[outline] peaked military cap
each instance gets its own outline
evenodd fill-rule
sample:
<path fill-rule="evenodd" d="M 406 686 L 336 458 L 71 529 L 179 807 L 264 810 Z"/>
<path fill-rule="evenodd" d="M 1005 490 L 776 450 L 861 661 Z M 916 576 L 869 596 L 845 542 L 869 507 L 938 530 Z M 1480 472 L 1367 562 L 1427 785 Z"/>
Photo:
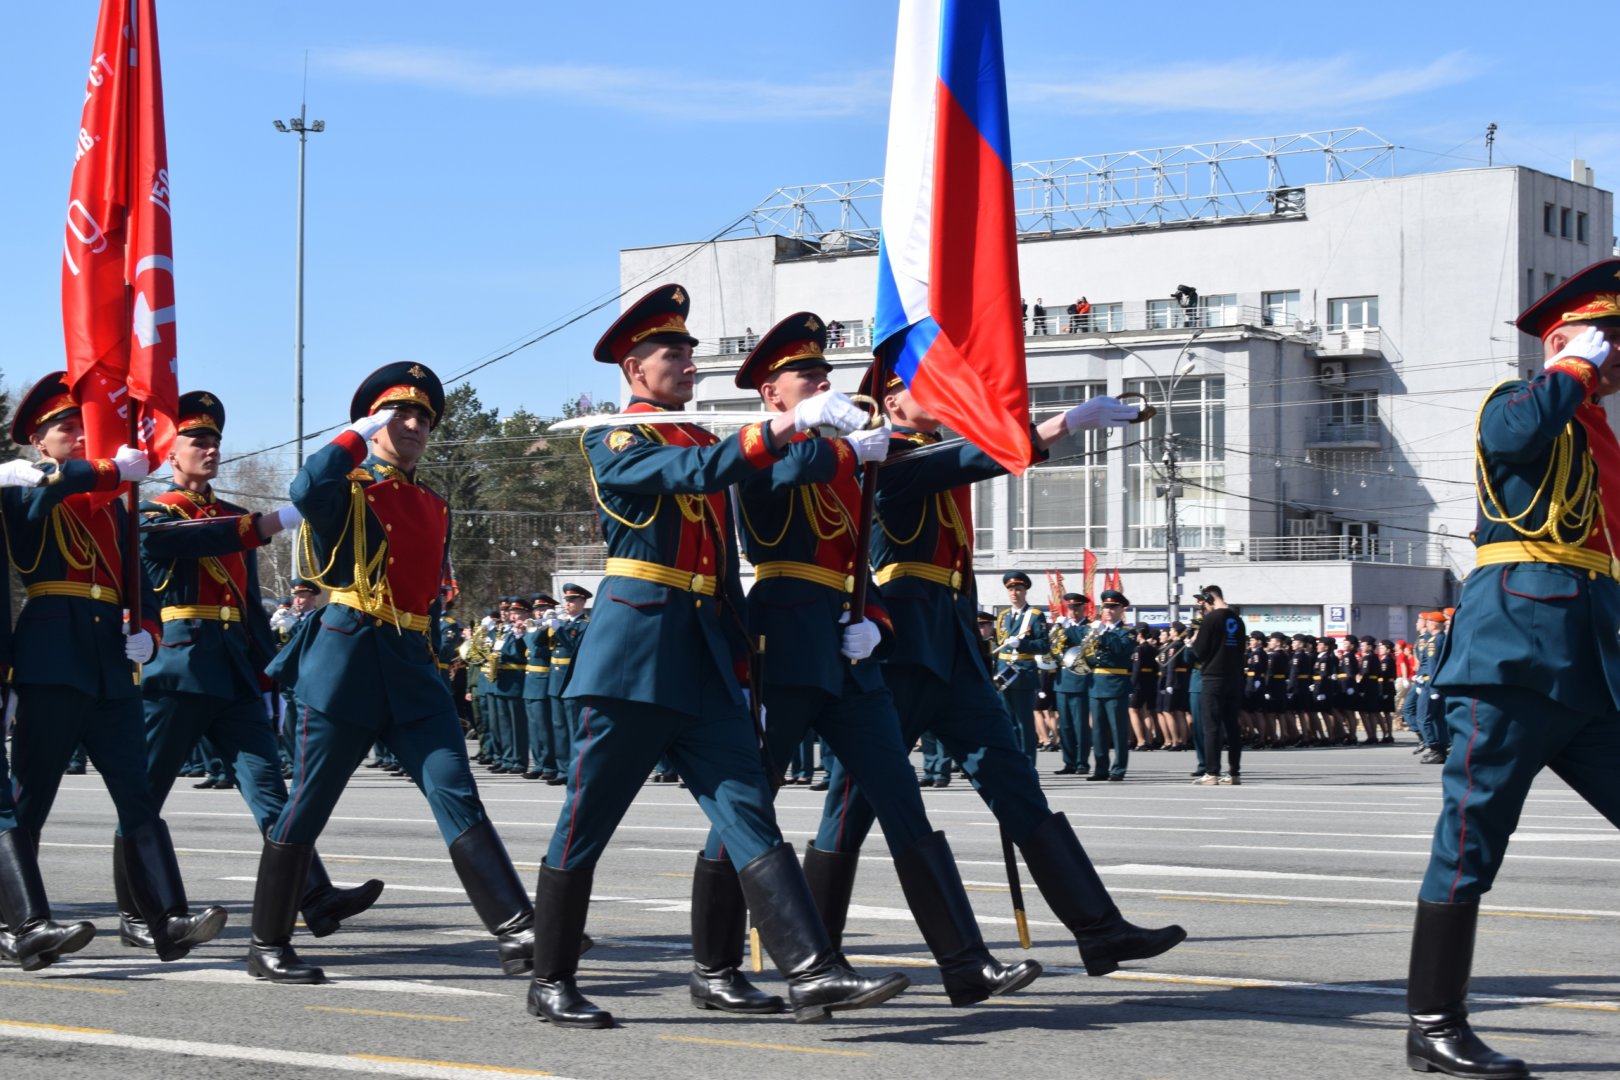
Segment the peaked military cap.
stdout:
<path fill-rule="evenodd" d="M 907 389 L 903 379 L 893 371 L 885 366 L 882 394 L 875 392 L 873 388 L 873 369 L 869 367 L 863 377 L 858 389 L 858 393 L 876 398 L 881 402 L 884 395 Z"/>
<path fill-rule="evenodd" d="M 1539 299 L 1517 318 L 1515 325 L 1522 331 L 1543 339 L 1553 330 L 1567 325 L 1606 327 L 1620 327 L 1620 259 L 1608 259 L 1581 270 Z"/>
<path fill-rule="evenodd" d="M 976 613 L 976 621 L 980 623 L 994 623 L 995 617 L 989 612 L 980 610 Z"/>
<path fill-rule="evenodd" d="M 1014 570 L 1005 572 L 1002 576 L 1002 581 L 1004 586 L 1008 586 L 1014 584 L 1019 584 L 1028 589 L 1031 585 L 1031 580 L 1025 572 Z"/>
<path fill-rule="evenodd" d="M 571 598 L 590 599 L 593 594 L 588 590 L 581 586 L 571 583 L 565 583 L 562 588 L 562 592 L 565 599 Z"/>
<path fill-rule="evenodd" d="M 180 395 L 176 429 L 178 434 L 189 435 L 211 433 L 217 436 L 222 435 L 225 422 L 225 408 L 216 396 L 206 391 L 193 391 Z"/>
<path fill-rule="evenodd" d="M 1061 598 L 1066 602 L 1090 603 L 1089 597 L 1077 592 L 1067 592 Z"/>
<path fill-rule="evenodd" d="M 350 414 L 352 422 L 391 406 L 414 404 L 427 410 L 430 416 L 430 426 L 436 427 L 444 414 L 445 394 L 441 381 L 435 373 L 420 363 L 401 361 L 381 366 L 363 380 L 352 399 Z"/>
<path fill-rule="evenodd" d="M 80 406 L 67 387 L 65 371 L 56 371 L 43 376 L 24 394 L 15 411 L 11 427 L 12 441 L 19 445 L 28 445 L 33 434 L 46 422 L 79 410 Z"/>
<path fill-rule="evenodd" d="M 1101 602 L 1105 604 L 1118 604 L 1122 606 L 1129 606 L 1129 602 L 1126 597 L 1121 591 L 1111 589 L 1103 591 L 1100 595 Z"/>
<path fill-rule="evenodd" d="M 831 365 L 824 356 L 827 338 L 826 324 L 813 312 L 799 311 L 780 321 L 762 337 L 740 367 L 733 382 L 739 388 L 756 391 L 771 377 L 783 371 L 821 368 L 831 371 Z"/>
<path fill-rule="evenodd" d="M 320 590 L 320 586 L 306 578 L 301 576 L 296 576 L 292 579 L 290 588 L 294 594 L 305 593 L 318 593 Z"/>
<path fill-rule="evenodd" d="M 622 361 L 635 346 L 645 341 L 668 343 L 683 341 L 695 347 L 699 341 L 689 333 L 685 320 L 690 310 L 690 299 L 685 289 L 679 284 L 664 284 L 647 294 L 630 307 L 609 327 L 595 347 L 593 355 L 598 362 L 616 364 Z"/>

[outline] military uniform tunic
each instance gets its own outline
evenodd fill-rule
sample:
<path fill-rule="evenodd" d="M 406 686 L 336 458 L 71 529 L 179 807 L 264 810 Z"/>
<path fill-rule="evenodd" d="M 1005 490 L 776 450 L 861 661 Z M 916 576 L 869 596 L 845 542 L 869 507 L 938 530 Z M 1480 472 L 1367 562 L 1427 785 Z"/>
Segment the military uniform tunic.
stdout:
<path fill-rule="evenodd" d="M 527 654 L 522 699 L 534 769 L 547 781 L 558 776 L 561 768 L 557 759 L 552 728 L 552 702 L 549 689 L 551 666 L 551 633 L 544 625 L 538 625 L 524 634 L 524 643 Z"/>
<path fill-rule="evenodd" d="M 1119 624 L 1098 631 L 1091 639 L 1089 662 L 1091 667 L 1090 710 L 1093 723 L 1094 775 L 1124 776 L 1127 772 L 1132 734 L 1127 710 L 1132 687 L 1132 675 L 1135 645 L 1131 632 Z"/>
<path fill-rule="evenodd" d="M 1040 672 L 1035 659 L 1051 647 L 1045 614 L 1030 604 L 1021 609 L 1006 609 L 998 615 L 995 626 L 997 673 L 1005 680 L 1002 693 L 1022 749 L 1034 761 L 1039 749 L 1034 717 L 1036 694 L 1040 687 Z M 1002 648 L 1003 643 L 1014 637 L 1021 639 L 1015 651 Z"/>
<path fill-rule="evenodd" d="M 1089 770 L 1092 753 L 1092 738 L 1089 709 L 1090 674 L 1072 671 L 1062 664 L 1062 658 L 1069 648 L 1079 646 L 1084 639 L 1088 624 L 1085 620 L 1052 627 L 1050 634 L 1052 655 L 1060 662 L 1055 687 L 1059 718 L 1058 727 L 1064 767 L 1077 771 Z"/>

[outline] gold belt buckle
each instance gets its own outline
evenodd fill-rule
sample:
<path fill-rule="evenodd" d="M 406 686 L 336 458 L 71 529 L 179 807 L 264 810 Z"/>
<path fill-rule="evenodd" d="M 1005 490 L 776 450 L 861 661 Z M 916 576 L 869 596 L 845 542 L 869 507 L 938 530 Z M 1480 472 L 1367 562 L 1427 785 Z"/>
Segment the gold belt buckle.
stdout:
<path fill-rule="evenodd" d="M 93 584 L 90 586 L 89 595 L 92 600 L 99 600 L 101 597 L 102 589 L 99 584 Z"/>
<path fill-rule="evenodd" d="M 953 570 L 950 579 L 951 587 L 956 590 L 960 590 L 962 582 L 962 576 L 960 570 Z"/>
<path fill-rule="evenodd" d="M 706 594 L 710 587 L 709 583 L 715 580 L 706 575 L 698 573 L 691 574 L 690 587 L 690 591 L 701 594 Z"/>
<path fill-rule="evenodd" d="M 845 592 L 852 593 L 854 592 L 855 584 L 855 579 L 853 575 L 846 575 L 843 588 Z"/>
<path fill-rule="evenodd" d="M 221 606 L 219 610 L 220 618 L 222 622 L 231 622 L 231 608 L 228 606 Z"/>

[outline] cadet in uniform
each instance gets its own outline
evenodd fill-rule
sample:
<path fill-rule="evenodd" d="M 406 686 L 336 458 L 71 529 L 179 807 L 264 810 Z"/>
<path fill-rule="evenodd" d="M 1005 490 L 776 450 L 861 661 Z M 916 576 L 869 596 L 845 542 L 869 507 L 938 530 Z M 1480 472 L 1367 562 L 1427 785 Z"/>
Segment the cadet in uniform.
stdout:
<path fill-rule="evenodd" d="M 1130 602 L 1119 590 L 1104 590 L 1099 597 L 1100 620 L 1093 634 L 1088 634 L 1086 659 L 1091 671 L 1089 705 L 1093 726 L 1094 768 L 1086 778 L 1090 781 L 1123 781 L 1128 766 L 1130 746 L 1133 738 L 1128 709 L 1136 644 L 1130 631 L 1123 623 L 1124 613 Z"/>
<path fill-rule="evenodd" d="M 1040 686 L 1040 674 L 1035 659 L 1050 648 L 1047 623 L 1044 613 L 1026 602 L 1031 581 L 1023 571 L 1008 571 L 1002 575 L 1002 584 L 1007 590 L 1010 606 L 997 616 L 994 654 L 997 660 L 1002 696 L 1013 722 L 1014 731 L 1020 746 L 1033 763 L 1036 759 L 1038 744 L 1034 714 L 1036 693 Z"/>
<path fill-rule="evenodd" d="M 575 583 L 565 583 L 562 588 L 563 610 L 557 615 L 558 623 L 551 631 L 551 671 L 548 684 L 551 701 L 551 714 L 553 749 L 559 774 L 552 782 L 558 786 L 565 782 L 579 732 L 580 704 L 563 696 L 590 618 L 585 603 L 593 597 L 590 591 Z"/>
<path fill-rule="evenodd" d="M 3 517 L 8 554 L 29 595 L 16 627 L 14 681 L 19 702 L 13 734 L 13 783 L 19 827 L 37 841 L 59 786 L 64 764 L 80 742 L 87 748 L 114 801 L 130 864 L 135 903 L 151 928 L 160 960 L 176 960 L 215 936 L 225 923 L 225 910 L 214 906 L 190 915 L 169 833 L 146 781 L 139 665 L 151 659 L 158 623 L 155 599 L 143 578 L 140 597 L 129 599 L 131 625 L 126 633 L 121 624 L 126 507 L 113 497 L 120 483 L 147 475 L 146 454 L 126 446 L 111 460 L 84 461 L 84 438 L 79 410 L 60 372 L 46 376 L 26 393 L 13 419 L 12 439 L 40 453 L 47 476 L 37 488 L 4 490 Z"/>
<path fill-rule="evenodd" d="M 526 972 L 532 955 L 533 907 L 477 794 L 456 709 L 434 659 L 442 581 L 448 580 L 449 507 L 440 496 L 415 481 L 415 469 L 444 410 L 444 392 L 438 377 L 421 365 L 401 362 L 383 366 L 362 382 L 351 403 L 351 425 L 307 461 L 291 485 L 292 501 L 305 518 L 298 535 L 303 571 L 330 591 L 328 602 L 274 660 L 268 674 L 294 689 L 299 702 L 297 755 L 290 799 L 268 834 L 257 873 L 248 972 L 275 982 L 317 982 L 323 973 L 298 959 L 289 940 L 318 837 L 355 768 L 375 739 L 384 739 L 424 795 L 439 825 L 458 875 L 484 925 L 497 939 L 504 972 Z"/>
<path fill-rule="evenodd" d="M 1089 714 L 1089 667 L 1079 672 L 1061 661 L 1069 648 L 1081 646 L 1086 636 L 1088 623 L 1085 611 L 1090 599 L 1081 593 L 1069 592 L 1062 597 L 1066 607 L 1066 614 L 1058 618 L 1050 634 L 1051 652 L 1059 661 L 1059 671 L 1055 686 L 1059 717 L 1058 727 L 1063 764 L 1055 773 L 1060 776 L 1089 773 L 1092 752 L 1092 739 Z"/>
<path fill-rule="evenodd" d="M 259 679 L 277 650 L 261 600 L 256 549 L 301 518 L 292 506 L 261 515 L 215 497 L 210 482 L 218 472 L 225 408 L 216 395 L 197 390 L 180 396 L 176 438 L 169 456 L 174 482 L 142 503 L 142 559 L 158 598 L 164 644 L 144 672 L 147 781 L 160 810 L 191 747 L 206 737 L 227 761 L 261 833 L 280 815 L 288 797 Z M 313 936 L 333 934 L 342 921 L 369 908 L 383 890 L 383 882 L 374 879 L 355 889 L 336 889 L 317 856 L 313 856 L 299 906 Z M 151 934 L 137 912 L 130 889 L 122 836 L 115 834 L 113 863 L 122 942 L 126 945 L 151 948 Z"/>
<path fill-rule="evenodd" d="M 1031 760 L 1017 747 L 1012 725 L 985 668 L 975 627 L 977 604 L 973 565 L 970 483 L 1003 474 L 1001 466 L 971 443 L 909 459 L 896 459 L 897 452 L 938 443 L 940 425 L 896 378 L 880 394 L 886 414 L 896 423 L 889 459 L 879 472 L 872 563 L 895 629 L 895 640 L 884 666 L 908 746 L 921 730 L 931 727 L 1021 851 L 1040 892 L 1074 935 L 1090 974 L 1107 974 L 1122 961 L 1161 954 L 1186 936 L 1178 926 L 1149 932 L 1124 921 L 1064 815 L 1052 813 Z M 815 843 L 816 850 L 851 856 L 858 851 L 874 819 L 869 801 L 858 794 L 840 760 L 830 770 L 831 788 Z M 1031 458 L 1041 454 L 1070 431 L 1125 424 L 1138 413 L 1138 407 L 1097 396 L 1033 429 Z M 812 878 L 818 897 L 833 898 L 837 905 L 821 911 L 829 927 L 840 933 L 845 922 L 856 859 L 818 860 Z M 835 871 L 841 876 L 818 882 L 815 876 Z"/>
<path fill-rule="evenodd" d="M 0 959 L 19 964 L 28 972 L 54 964 L 61 954 L 79 951 L 94 937 L 96 927 L 86 920 L 65 925 L 54 923 L 37 861 L 35 843 L 19 829 L 12 794 L 4 738 L 0 736 Z M 0 665 L 0 684 L 8 687 L 11 680 L 12 637 L 10 611 L 10 577 L 0 577 Z M 30 462 L 15 460 L 0 464 L 0 488 L 32 488 L 39 485 L 47 475 Z"/>
<path fill-rule="evenodd" d="M 1506 381 L 1489 393 L 1478 415 L 1476 567 L 1464 581 L 1451 632 L 1439 656 L 1432 686 L 1444 692 L 1452 752 L 1443 768 L 1443 803 L 1419 897 L 1409 971 L 1407 1057 L 1410 1066 L 1462 1076 L 1523 1077 L 1526 1064 L 1489 1049 L 1468 1026 L 1466 1001 L 1480 897 L 1491 888 L 1533 779 L 1546 766 L 1616 826 L 1620 820 L 1620 643 L 1614 630 L 1620 625 L 1620 502 L 1620 447 L 1600 400 L 1620 387 L 1620 259 L 1610 259 L 1570 278 L 1519 316 L 1517 326 L 1542 340 L 1547 365 L 1535 379 Z"/>
<path fill-rule="evenodd" d="M 775 465 L 748 476 L 740 485 L 742 540 L 756 579 L 748 599 L 748 631 L 759 652 L 757 681 L 768 714 L 767 743 L 772 762 L 782 763 L 810 729 L 826 740 L 849 777 L 859 783 L 882 827 L 906 900 L 943 975 L 945 991 L 953 1005 L 970 1004 L 1024 987 L 1041 973 L 1032 960 L 1009 968 L 995 961 L 986 947 L 944 832 L 935 831 L 926 816 L 891 695 L 873 655 L 893 638 L 888 615 L 874 589 L 859 622 L 851 622 L 851 595 L 866 567 L 856 542 L 862 466 L 887 456 L 890 432 L 884 425 L 833 440 L 796 435 Z M 717 833 L 713 832 L 697 865 L 693 889 L 694 998 L 700 1004 L 735 1011 L 778 1011 L 782 1004 L 749 986 L 740 974 L 745 913 L 732 864 L 723 858 Z M 737 387 L 759 392 L 768 413 L 783 414 L 829 387 L 825 324 L 814 313 L 797 311 L 763 335 L 734 378 Z M 1018 626 L 1027 641 L 1007 652 L 1044 648 L 1044 626 Z M 858 859 L 854 853 L 824 852 L 811 845 L 804 861 Z"/>
<path fill-rule="evenodd" d="M 793 432 L 827 424 L 846 433 L 863 425 L 867 416 L 844 395 L 826 392 L 723 440 L 690 423 L 593 428 L 581 438 L 609 552 L 590 649 L 579 650 L 564 694 L 581 705 L 564 804 L 539 874 L 534 975 L 528 1002 L 530 1012 L 552 1023 L 581 1027 L 609 1027 L 613 1018 L 584 999 L 575 985 L 580 934 L 588 910 L 593 869 L 612 833 L 659 756 L 666 754 L 720 835 L 765 948 L 787 976 L 792 1006 L 799 1021 L 823 1020 L 831 1010 L 865 1007 L 886 1000 L 909 985 L 903 975 L 868 980 L 853 972 L 822 931 L 805 878 L 775 823 L 771 790 L 740 684 L 747 678 L 745 619 L 728 487 L 776 463 Z M 630 306 L 596 346 L 596 360 L 619 365 L 633 393 L 629 412 L 679 411 L 691 398 L 696 369 L 685 319 L 690 303 L 683 287 L 665 284 Z"/>
<path fill-rule="evenodd" d="M 499 774 L 522 774 L 528 771 L 529 741 L 527 718 L 522 704 L 528 659 L 522 623 L 526 613 L 523 606 L 509 600 L 501 614 L 494 641 L 492 658 L 494 673 L 489 692 L 499 730 L 501 755 L 489 771 Z"/>
<path fill-rule="evenodd" d="M 533 761 L 531 768 L 524 775 L 526 779 L 540 779 L 549 784 L 560 783 L 560 767 L 556 758 L 551 721 L 551 700 L 549 692 L 549 678 L 551 670 L 551 626 L 556 620 L 552 613 L 557 602 L 546 594 L 532 596 L 531 603 L 532 626 L 523 634 L 527 656 L 522 700 Z"/>

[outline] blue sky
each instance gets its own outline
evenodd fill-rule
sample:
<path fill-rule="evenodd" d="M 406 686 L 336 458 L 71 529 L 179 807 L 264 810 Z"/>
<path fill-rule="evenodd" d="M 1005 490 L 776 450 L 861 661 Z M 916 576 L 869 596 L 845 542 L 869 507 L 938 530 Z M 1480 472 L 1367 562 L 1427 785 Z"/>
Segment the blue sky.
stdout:
<path fill-rule="evenodd" d="M 230 407 L 227 447 L 242 451 L 290 436 L 295 139 L 270 125 L 297 113 L 306 48 L 310 115 L 328 124 L 309 144 L 305 424 L 312 429 L 343 420 L 357 380 L 384 361 L 412 358 L 452 374 L 617 291 L 619 248 L 699 239 L 747 211 L 776 187 L 881 175 L 896 4 L 829 0 L 810 7 L 752 3 L 369 2 L 245 4 L 159 0 L 173 189 L 182 389 L 212 388 Z M 1003 1 L 1014 159 L 1022 160 L 1361 125 L 1400 145 L 1401 171 L 1484 163 L 1484 125 L 1500 125 L 1495 159 L 1567 175 L 1570 157 L 1586 157 L 1604 188 L 1620 183 L 1620 97 L 1609 58 L 1581 62 L 1579 47 L 1537 59 L 1530 48 L 1555 32 L 1521 4 L 1236 5 L 1180 9 Z M 62 363 L 59 300 L 61 222 L 97 5 L 91 0 L 15 5 L 8 15 L 15 45 L 0 73 L 9 111 L 0 208 L 0 370 L 13 392 Z M 475 375 L 484 402 L 549 414 L 583 391 L 611 398 L 615 374 L 588 357 L 609 316 L 604 311 Z"/>

